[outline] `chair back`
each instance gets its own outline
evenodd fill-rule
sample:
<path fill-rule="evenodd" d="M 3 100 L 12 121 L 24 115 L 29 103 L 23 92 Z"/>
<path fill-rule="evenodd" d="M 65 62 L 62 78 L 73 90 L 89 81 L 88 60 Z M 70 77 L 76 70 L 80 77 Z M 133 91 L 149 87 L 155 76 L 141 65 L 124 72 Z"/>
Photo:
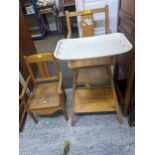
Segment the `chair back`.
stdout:
<path fill-rule="evenodd" d="M 56 60 L 53 55 L 54 54 L 48 53 L 39 53 L 41 54 L 37 54 L 28 56 L 24 56 L 25 62 L 27 66 L 29 72 L 34 83 L 35 84 L 42 82 L 57 80 L 59 80 L 60 79 L 59 74 L 59 68 Z M 33 65 L 36 65 L 38 70 L 37 74 L 34 73 L 32 69 Z M 56 74 L 53 74 L 54 73 Z"/>
<path fill-rule="evenodd" d="M 105 7 L 101 8 L 94 9 L 81 11 L 75 12 L 70 12 L 66 11 L 66 17 L 67 27 L 68 33 L 67 38 L 71 38 L 72 35 L 71 22 L 70 18 L 73 17 L 78 16 L 76 17 L 81 16 L 81 22 L 82 36 L 85 37 L 93 36 L 94 34 L 94 14 L 99 13 L 105 13 L 105 23 L 104 21 L 105 29 L 105 34 L 110 33 L 109 20 L 109 7 L 107 4 Z"/>

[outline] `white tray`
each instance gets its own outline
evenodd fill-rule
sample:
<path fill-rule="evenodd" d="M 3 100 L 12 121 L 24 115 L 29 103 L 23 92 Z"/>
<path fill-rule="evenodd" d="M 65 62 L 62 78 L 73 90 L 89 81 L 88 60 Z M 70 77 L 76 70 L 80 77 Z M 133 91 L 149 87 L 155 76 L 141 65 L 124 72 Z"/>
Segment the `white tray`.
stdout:
<path fill-rule="evenodd" d="M 127 52 L 131 50 L 132 49 L 132 45 L 127 39 L 123 33 L 114 33 L 110 34 L 98 36 L 90 37 L 83 38 L 69 39 L 63 39 L 59 41 L 58 41 L 54 54 L 55 57 L 59 59 L 66 60 L 73 60 L 82 59 L 95 58 L 108 56 L 122 54 Z"/>

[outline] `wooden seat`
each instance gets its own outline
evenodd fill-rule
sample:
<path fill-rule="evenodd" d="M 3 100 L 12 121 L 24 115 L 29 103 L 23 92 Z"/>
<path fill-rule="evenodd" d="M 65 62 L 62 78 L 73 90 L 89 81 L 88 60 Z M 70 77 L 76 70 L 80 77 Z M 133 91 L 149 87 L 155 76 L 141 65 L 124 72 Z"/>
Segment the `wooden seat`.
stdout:
<path fill-rule="evenodd" d="M 31 103 L 29 107 L 30 110 L 36 110 L 46 108 L 55 107 L 60 105 L 60 99 L 59 94 L 55 91 L 58 87 L 58 83 L 56 84 L 43 84 L 37 85 L 36 90 L 34 90 L 34 93 L 31 99 Z"/>
<path fill-rule="evenodd" d="M 108 56 L 106 57 L 89 59 L 77 60 L 73 60 L 69 61 L 68 66 L 72 71 L 73 75 L 73 85 L 74 89 L 73 96 L 72 114 L 71 123 L 73 126 L 74 122 L 74 118 L 76 113 L 84 113 L 105 112 L 117 112 L 118 119 L 120 123 L 122 122 L 122 118 L 120 110 L 118 104 L 116 96 L 115 89 L 113 85 L 113 80 L 111 70 L 111 65 L 115 65 L 115 58 L 112 56 Z M 66 11 L 66 15 L 67 27 L 68 33 L 67 38 L 71 38 L 72 35 L 71 24 L 70 18 L 73 17 L 80 16 L 81 20 L 81 23 L 82 37 L 87 37 L 95 35 L 94 30 L 94 14 L 97 13 L 105 13 L 105 32 L 106 34 L 111 33 L 111 31 L 109 25 L 109 8 L 107 4 L 105 7 L 96 9 L 80 11 L 78 12 L 70 12 Z M 81 85 L 83 85 L 82 89 Z"/>
<path fill-rule="evenodd" d="M 74 96 L 75 98 L 74 103 L 75 101 L 74 108 L 75 112 L 78 113 L 82 113 L 89 112 L 87 113 L 98 112 L 106 112 L 104 111 L 111 112 L 115 112 L 116 110 L 115 101 L 113 97 L 113 93 L 111 88 L 95 88 L 97 89 L 92 88 L 86 89 L 88 88 L 82 88 L 84 89 L 79 89 L 74 92 Z"/>
<path fill-rule="evenodd" d="M 38 122 L 37 121 L 33 114 L 33 112 L 40 113 L 38 114 L 48 115 L 60 110 L 63 111 L 65 119 L 67 120 L 67 116 L 65 108 L 65 93 L 62 87 L 63 87 L 62 82 L 62 74 L 59 69 L 56 60 L 52 54 L 48 53 L 43 53 L 45 54 L 37 54 L 29 56 L 28 57 L 24 56 L 25 61 L 30 75 L 27 79 L 21 94 L 20 95 L 20 99 L 24 105 L 25 109 L 36 124 Z M 26 91 L 30 82 L 31 79 L 34 83 L 34 87 L 31 92 L 28 98 L 28 100 L 27 101 L 25 97 Z M 52 74 L 49 68 L 49 63 L 51 62 L 52 63 L 56 73 L 55 74 L 57 75 Z M 38 69 L 38 71 L 35 76 L 32 69 L 32 65 L 36 64 Z"/>

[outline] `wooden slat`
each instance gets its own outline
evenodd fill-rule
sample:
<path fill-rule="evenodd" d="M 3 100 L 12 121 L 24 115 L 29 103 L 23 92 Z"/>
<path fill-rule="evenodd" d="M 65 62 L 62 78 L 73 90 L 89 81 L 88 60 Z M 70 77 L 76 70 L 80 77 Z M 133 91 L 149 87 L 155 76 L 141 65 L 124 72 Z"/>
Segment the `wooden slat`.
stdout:
<path fill-rule="evenodd" d="M 46 77 L 43 66 L 42 67 L 42 62 L 38 62 L 37 64 L 40 74 L 41 77 L 44 78 Z"/>
<path fill-rule="evenodd" d="M 69 13 L 68 11 L 64 12 L 66 13 L 66 17 L 67 29 L 68 31 L 67 38 L 71 38 L 72 32 L 71 28 L 71 24 L 70 20 Z"/>
<path fill-rule="evenodd" d="M 69 17 L 80 16 L 84 15 L 86 13 L 83 11 L 80 11 L 76 12 L 69 12 L 68 15 Z M 105 12 L 106 10 L 104 7 L 103 8 L 91 9 L 91 13 L 93 14 L 96 13 Z"/>
<path fill-rule="evenodd" d="M 58 77 L 56 76 L 52 76 L 54 77 L 42 78 L 38 78 L 37 77 L 36 82 L 41 82 L 53 80 L 58 80 Z"/>
<path fill-rule="evenodd" d="M 106 34 L 110 33 L 110 27 L 109 24 L 110 26 L 109 21 L 109 8 L 106 4 L 105 9 L 105 32 Z"/>
<path fill-rule="evenodd" d="M 114 65 L 116 62 L 114 57 L 112 56 L 108 57 L 100 58 L 89 59 L 81 60 L 75 60 L 69 61 L 68 66 L 70 69 L 73 69 L 86 67 L 97 66 L 110 65 Z"/>
<path fill-rule="evenodd" d="M 90 15 L 85 15 L 81 16 L 81 22 L 82 32 L 82 36 L 85 37 L 93 36 L 94 34 L 94 21 L 93 14 L 88 14 Z M 89 22 L 91 23 L 86 23 Z"/>
<path fill-rule="evenodd" d="M 38 62 L 48 61 L 52 60 L 50 61 L 54 61 L 55 58 L 54 57 L 51 53 L 45 53 L 41 54 L 42 53 L 38 54 L 32 55 L 28 57 L 27 58 L 28 63 L 35 63 L 33 62 L 37 63 Z"/>
<path fill-rule="evenodd" d="M 47 62 L 42 62 L 42 63 L 44 70 L 44 71 L 46 75 L 46 77 L 50 77 L 51 75 L 51 71 L 50 73 L 49 68 Z"/>

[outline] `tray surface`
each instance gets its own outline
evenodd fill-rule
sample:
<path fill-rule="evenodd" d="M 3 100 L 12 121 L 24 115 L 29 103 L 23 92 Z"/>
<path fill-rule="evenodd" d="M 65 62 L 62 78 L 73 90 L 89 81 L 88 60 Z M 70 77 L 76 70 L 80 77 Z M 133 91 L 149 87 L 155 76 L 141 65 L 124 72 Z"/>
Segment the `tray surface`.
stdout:
<path fill-rule="evenodd" d="M 123 33 L 114 33 L 110 34 L 104 35 L 90 37 L 71 39 L 63 39 L 58 41 L 54 54 L 55 57 L 59 59 L 66 60 L 75 60 L 82 59 L 95 58 L 109 56 L 121 54 L 125 53 L 131 50 L 132 49 L 132 45 L 128 40 Z"/>

